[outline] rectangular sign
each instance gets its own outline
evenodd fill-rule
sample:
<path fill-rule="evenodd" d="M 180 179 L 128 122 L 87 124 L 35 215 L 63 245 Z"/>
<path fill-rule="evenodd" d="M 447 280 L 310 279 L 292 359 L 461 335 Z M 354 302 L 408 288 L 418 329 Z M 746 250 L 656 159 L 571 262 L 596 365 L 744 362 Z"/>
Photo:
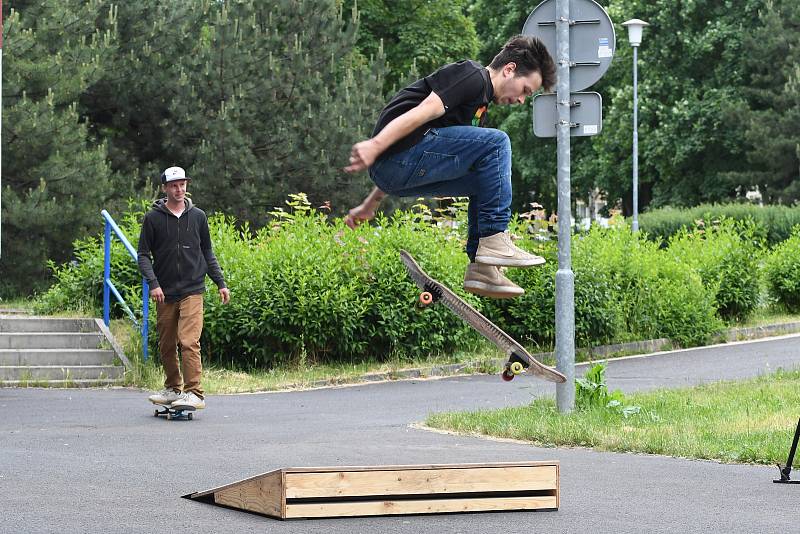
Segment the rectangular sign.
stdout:
<path fill-rule="evenodd" d="M 574 137 L 581 136 L 590 136 L 599 134 L 602 129 L 602 99 L 600 94 L 595 92 L 572 92 L 570 96 L 570 135 Z M 533 103 L 533 124 L 534 134 L 538 137 L 556 137 L 557 133 L 558 117 L 556 94 L 551 93 L 535 95 Z"/>

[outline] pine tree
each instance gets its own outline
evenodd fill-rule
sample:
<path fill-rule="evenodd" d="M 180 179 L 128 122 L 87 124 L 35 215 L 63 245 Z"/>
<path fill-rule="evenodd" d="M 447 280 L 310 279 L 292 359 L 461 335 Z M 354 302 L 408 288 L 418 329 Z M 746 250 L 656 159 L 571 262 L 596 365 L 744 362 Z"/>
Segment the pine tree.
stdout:
<path fill-rule="evenodd" d="M 72 240 L 90 230 L 95 231 L 102 225 L 99 213 L 110 191 L 110 170 L 106 162 L 106 146 L 93 139 L 89 127 L 81 119 L 76 102 L 86 87 L 101 75 L 104 62 L 114 50 L 114 10 L 106 1 L 52 0 L 47 2 L 15 2 L 15 7 L 4 14 L 3 120 L 2 124 L 3 178 L 2 210 L 3 224 L 3 244 L 0 262 L 0 295 L 28 294 L 42 285 L 47 277 L 47 259 L 62 262 L 70 258 Z M 96 20 L 103 19 L 110 29 L 100 32 L 96 27 Z"/>
<path fill-rule="evenodd" d="M 351 176 L 344 173 L 352 144 L 368 135 L 381 106 L 382 63 L 380 57 L 370 62 L 356 53 L 355 43 L 358 20 L 356 12 L 345 14 L 335 1 L 281 0 L 269 2 L 248 1 L 207 3 L 201 18 L 205 23 L 196 31 L 192 50 L 178 61 L 176 76 L 180 83 L 170 105 L 168 153 L 191 169 L 194 179 L 192 189 L 203 204 L 258 224 L 264 223 L 267 212 L 284 202 L 287 194 L 306 191 L 317 205 L 328 201 L 341 212 L 369 186 L 366 175 Z"/>
<path fill-rule="evenodd" d="M 746 160 L 748 164 L 743 172 L 734 173 L 734 177 L 744 184 L 758 187 L 766 202 L 791 204 L 800 200 L 800 102 L 800 14 L 800 4 L 793 0 L 769 0 L 759 12 L 758 25 L 745 38 L 747 52 L 742 58 L 750 74 L 750 80 L 742 88 L 749 104 L 731 118 L 744 131 L 747 144 Z"/>

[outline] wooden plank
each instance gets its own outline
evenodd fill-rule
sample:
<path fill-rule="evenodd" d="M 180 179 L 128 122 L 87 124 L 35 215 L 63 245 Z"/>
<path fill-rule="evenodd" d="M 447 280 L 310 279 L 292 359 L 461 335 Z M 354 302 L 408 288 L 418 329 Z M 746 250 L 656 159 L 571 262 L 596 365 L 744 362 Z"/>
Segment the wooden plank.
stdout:
<path fill-rule="evenodd" d="M 525 462 L 499 462 L 477 463 L 447 464 L 422 464 L 404 465 L 406 464 L 392 465 L 358 466 L 334 466 L 312 467 L 294 467 L 281 469 L 286 473 L 340 472 L 345 471 L 351 472 L 362 471 L 398 471 L 440 469 L 470 469 L 484 467 L 519 467 L 548 466 L 559 465 L 559 461 L 529 461 Z"/>
<path fill-rule="evenodd" d="M 395 501 L 372 501 L 304 504 L 286 504 L 285 518 L 299 518 L 390 515 L 435 513 L 489 511 L 555 509 L 557 501 L 555 496 L 537 497 L 478 498 L 460 499 L 411 500 Z"/>
<path fill-rule="evenodd" d="M 263 476 L 229 486 L 214 493 L 214 503 L 277 517 L 284 517 L 284 509 L 285 501 L 282 491 L 282 474 L 279 470 Z"/>
<path fill-rule="evenodd" d="M 313 472 L 302 473 L 286 472 L 286 499 L 300 498 L 404 495 L 420 494 L 509 492 L 531 490 L 555 490 L 558 486 L 558 476 L 557 465 L 541 465 L 532 467 L 479 467 L 467 469 L 459 468 L 436 468 L 417 470 Z"/>
<path fill-rule="evenodd" d="M 253 482 L 262 478 L 271 476 L 281 472 L 281 470 L 275 470 L 269 472 L 263 473 L 234 482 L 199 492 L 195 492 L 189 495 L 189 498 L 193 499 L 197 499 L 204 496 L 222 491 L 239 485 Z"/>

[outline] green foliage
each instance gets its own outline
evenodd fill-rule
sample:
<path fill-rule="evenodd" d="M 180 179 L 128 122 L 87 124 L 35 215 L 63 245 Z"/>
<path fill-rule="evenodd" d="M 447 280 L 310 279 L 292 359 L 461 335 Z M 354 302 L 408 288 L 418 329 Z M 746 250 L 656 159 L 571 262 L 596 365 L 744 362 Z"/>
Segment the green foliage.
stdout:
<path fill-rule="evenodd" d="M 415 304 L 417 291 L 398 259 L 397 251 L 403 247 L 413 253 L 430 273 L 452 287 L 457 288 L 466 262 L 458 247 L 448 246 L 452 239 L 430 226 L 401 213 L 391 219 L 380 218 L 377 228 L 364 226 L 355 231 L 347 230 L 339 220 L 333 225 L 327 224 L 324 216 L 312 210 L 296 209 L 273 226 L 249 237 L 244 231 L 236 236 L 231 221 L 213 220 L 216 249 L 234 298 L 228 307 L 209 302 L 206 324 L 209 346 L 217 358 L 242 364 L 271 367 L 277 364 L 360 360 L 367 356 L 375 358 L 418 356 L 454 350 L 475 342 L 475 334 L 456 317 L 441 307 L 418 309 Z M 480 306 L 476 298 L 467 297 L 475 305 Z"/>
<path fill-rule="evenodd" d="M 35 302 L 35 310 L 39 313 L 53 313 L 78 310 L 100 316 L 102 309 L 104 258 L 104 238 L 102 233 L 78 239 L 73 243 L 74 259 L 60 265 L 51 260 L 48 264 L 56 281 L 49 289 L 38 296 Z M 110 268 L 112 281 L 132 311 L 141 317 L 142 307 L 142 278 L 136 262 L 112 231 Z M 143 202 L 138 205 L 129 203 L 129 209 L 123 217 L 116 221 L 126 238 L 136 247 L 142 218 L 147 207 Z M 111 316 L 115 318 L 123 316 L 123 308 L 111 294 Z"/>
<path fill-rule="evenodd" d="M 557 254 L 555 241 L 537 241 L 525 240 L 518 244 L 530 251 L 547 259 L 547 263 L 534 269 L 513 269 L 504 274 L 526 290 L 522 296 L 511 300 L 489 301 L 485 304 L 487 311 L 505 331 L 517 339 L 534 343 L 539 346 L 552 346 L 555 340 L 555 275 L 557 268 Z M 619 301 L 612 297 L 619 292 L 608 272 L 588 263 L 574 264 L 575 281 L 574 288 L 576 342 L 580 347 L 596 345 L 614 341 L 623 331 L 623 316 Z"/>
<path fill-rule="evenodd" d="M 756 238 L 765 240 L 770 246 L 775 245 L 789 238 L 794 227 L 800 223 L 800 207 L 794 207 L 774 205 L 759 206 L 748 204 L 732 203 L 730 204 L 704 204 L 689 208 L 665 208 L 655 209 L 639 215 L 640 229 L 652 239 L 667 241 L 683 229 L 691 229 L 700 221 L 706 222 L 715 220 L 728 219 L 741 222 L 749 221 L 754 225 L 752 229 Z"/>
<path fill-rule="evenodd" d="M 478 48 L 478 41 L 473 21 L 465 15 L 467 0 L 344 0 L 344 8 L 347 12 L 352 8 L 357 9 L 360 23 L 358 41 L 358 48 L 364 56 L 379 56 L 385 53 L 388 70 L 384 84 L 384 92 L 392 93 L 401 88 L 408 82 L 431 73 L 446 63 L 474 58 Z"/>
<path fill-rule="evenodd" d="M 691 266 L 669 260 L 657 244 L 646 240 L 641 233 L 633 234 L 625 224 L 607 229 L 593 227 L 588 234 L 577 239 L 573 252 L 573 259 L 577 270 L 579 265 L 591 265 L 610 278 L 609 284 L 614 290 L 612 298 L 616 299 L 622 318 L 622 330 L 635 339 L 646 339 L 667 337 L 683 345 L 695 345 L 707 341 L 722 325 L 715 316 L 714 295 L 703 284 L 700 276 Z"/>
<path fill-rule="evenodd" d="M 797 312 L 800 308 L 800 225 L 792 233 L 791 237 L 777 246 L 765 260 L 764 272 L 770 294 L 776 301 L 784 306 L 791 312 Z"/>
<path fill-rule="evenodd" d="M 619 390 L 609 391 L 606 383 L 605 374 L 607 365 L 603 363 L 598 363 L 589 368 L 584 377 L 575 379 L 576 394 L 575 398 L 576 408 L 583 411 L 597 409 L 604 409 L 622 415 L 626 418 L 632 415 L 638 414 L 642 409 L 638 406 L 625 404 L 624 394 Z"/>
<path fill-rule="evenodd" d="M 76 104 L 80 96 L 101 74 L 108 58 L 115 50 L 114 14 L 109 3 L 102 1 L 65 0 L 40 3 L 28 6 L 21 2 L 22 12 L 12 8 L 4 18 L 5 66 L 3 73 L 3 110 L 2 133 L 3 173 L 2 188 L 3 248 L 0 263 L 0 296 L 28 294 L 46 284 L 48 258 L 60 263 L 70 258 L 72 240 L 84 235 L 99 219 L 100 206 L 113 192 L 112 173 L 106 162 L 106 145 L 93 137 L 91 130 L 82 120 Z M 97 19 L 108 21 L 109 31 L 99 31 L 94 24 Z"/>
<path fill-rule="evenodd" d="M 444 306 L 416 307 L 418 292 L 396 256 L 399 249 L 408 249 L 431 275 L 445 283 L 517 339 L 530 345 L 552 346 L 555 336 L 554 313 L 555 273 L 557 266 L 555 243 L 536 228 L 543 222 L 514 218 L 510 230 L 522 236 L 519 245 L 548 259 L 544 266 L 532 269 L 511 269 L 506 273 L 527 291 L 520 298 L 507 300 L 480 299 L 461 290 L 466 258 L 463 254 L 465 205 L 461 199 L 439 199 L 439 206 L 415 205 L 412 209 L 379 216 L 375 225 L 363 225 L 351 232 L 339 219 L 329 219 L 325 210 L 315 209 L 305 194 L 295 194 L 273 212 L 271 224 L 254 233 L 248 225 L 220 215 L 210 217 L 212 242 L 232 293 L 231 303 L 223 307 L 210 280 L 206 299 L 205 354 L 213 361 L 240 366 L 272 368 L 277 365 L 362 361 L 444 354 L 473 346 L 479 337 Z M 576 338 L 578 346 L 666 337 L 684 346 L 706 342 L 723 324 L 718 316 L 745 315 L 754 302 L 752 287 L 759 244 L 750 226 L 724 221 L 714 227 L 677 236 L 666 249 L 621 224 L 574 236 L 572 253 L 575 276 Z M 54 267 L 57 282 L 38 302 L 42 312 L 82 307 L 98 309 L 101 297 L 102 248 L 100 238 L 89 238 L 75 242 L 77 261 Z M 112 279 L 136 313 L 140 313 L 140 276 L 127 252 L 115 240 L 112 252 Z M 145 206 L 132 206 L 119 223 L 134 245 Z M 800 281 L 800 266 L 794 272 L 781 268 L 781 272 Z"/>
<path fill-rule="evenodd" d="M 798 3 L 792 0 L 744 0 L 737 2 L 714 0 L 679 2 L 672 0 L 599 0 L 615 24 L 617 44 L 614 61 L 602 79 L 591 88 L 603 94 L 603 132 L 599 136 L 572 139 L 572 193 L 579 198 L 598 188 L 614 203 L 620 198 L 625 215 L 632 212 L 631 180 L 632 128 L 632 49 L 627 43 L 621 22 L 635 17 L 649 21 L 638 56 L 639 90 L 639 206 L 689 206 L 704 202 L 719 202 L 742 197 L 751 187 L 758 186 L 768 201 L 789 203 L 798 197 L 798 168 L 798 86 Z M 514 206 L 518 209 L 534 199 L 552 211 L 556 204 L 554 173 L 556 149 L 553 140 L 534 138 L 530 125 L 531 108 L 526 105 L 503 109 L 491 108 L 489 118 L 491 124 L 509 133 L 513 144 Z M 519 0 L 504 2 L 474 0 L 470 9 L 481 44 L 480 59 L 488 62 L 508 36 L 519 33 L 535 4 Z"/>
<path fill-rule="evenodd" d="M 741 87 L 749 106 L 736 108 L 730 118 L 744 132 L 747 165 L 732 174 L 732 178 L 747 186 L 757 186 L 767 202 L 793 204 L 800 198 L 800 135 L 797 128 L 800 120 L 800 4 L 794 0 L 768 0 L 759 7 L 757 22 L 752 29 L 743 35 L 747 53 L 741 58 L 749 78 Z"/>
<path fill-rule="evenodd" d="M 749 53 L 743 37 L 752 31 L 752 23 L 763 2 L 759 0 L 742 0 L 732 9 L 731 2 L 722 0 L 704 0 L 678 3 L 671 0 L 610 0 L 607 4 L 610 17 L 615 22 L 618 40 L 615 60 L 597 90 L 604 95 L 604 127 L 602 135 L 591 138 L 592 150 L 580 164 L 580 171 L 594 177 L 595 183 L 612 198 L 623 198 L 624 213 L 630 213 L 632 131 L 632 49 L 625 41 L 621 22 L 636 17 L 649 22 L 638 54 L 639 94 L 640 206 L 688 205 L 734 198 L 743 193 L 739 182 L 725 177 L 726 173 L 742 169 L 743 133 L 731 113 L 746 104 L 740 88 L 746 81 L 747 72 L 743 67 L 742 57 Z"/>
<path fill-rule="evenodd" d="M 699 274 L 705 287 L 715 296 L 717 309 L 721 317 L 727 320 L 746 318 L 759 304 L 760 288 L 760 260 L 763 244 L 756 236 L 756 225 L 748 220 L 737 222 L 731 219 L 705 221 L 698 220 L 692 230 L 682 229 L 670 239 L 668 252 L 676 263 L 683 263 L 689 266 Z"/>
<path fill-rule="evenodd" d="M 267 221 L 267 212 L 292 191 L 307 190 L 317 206 L 328 200 L 334 209 L 343 210 L 370 185 L 366 174 L 352 175 L 343 172 L 352 143 L 366 137 L 383 103 L 383 55 L 367 59 L 356 49 L 358 22 L 356 14 L 342 8 L 340 0 L 247 0 L 232 2 L 199 0 L 192 2 L 122 3 L 119 9 L 120 52 L 104 76 L 83 99 L 89 118 L 109 141 L 109 154 L 114 167 L 129 176 L 138 188 L 152 189 L 153 181 L 166 166 L 181 165 L 193 179 L 191 190 L 201 199 L 207 212 L 221 211 L 259 227 Z"/>

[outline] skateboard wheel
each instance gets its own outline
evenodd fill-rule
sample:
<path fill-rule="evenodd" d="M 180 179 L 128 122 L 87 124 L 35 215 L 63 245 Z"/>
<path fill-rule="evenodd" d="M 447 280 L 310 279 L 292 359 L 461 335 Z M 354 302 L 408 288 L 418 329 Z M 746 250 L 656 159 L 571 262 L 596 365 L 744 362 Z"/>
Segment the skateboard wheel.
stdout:
<path fill-rule="evenodd" d="M 514 374 L 515 375 L 522 373 L 524 371 L 524 367 L 521 362 L 512 362 L 509 368 L 510 372 Z"/>
<path fill-rule="evenodd" d="M 501 374 L 502 379 L 505 381 L 509 381 L 513 380 L 514 376 L 510 371 L 506 370 Z"/>
<path fill-rule="evenodd" d="M 159 411 L 160 410 L 156 409 L 155 408 L 153 416 L 158 417 L 159 413 Z"/>
<path fill-rule="evenodd" d="M 194 414 L 190 413 L 187 415 L 187 419 L 189 420 L 193 420 L 193 415 Z"/>
<path fill-rule="evenodd" d="M 171 420 L 172 418 L 172 414 L 170 413 L 169 412 L 166 416 L 167 420 Z"/>
<path fill-rule="evenodd" d="M 432 295 L 431 293 L 426 291 L 427 292 L 422 292 L 419 296 L 419 300 L 421 304 L 426 306 L 432 303 L 433 299 Z"/>

